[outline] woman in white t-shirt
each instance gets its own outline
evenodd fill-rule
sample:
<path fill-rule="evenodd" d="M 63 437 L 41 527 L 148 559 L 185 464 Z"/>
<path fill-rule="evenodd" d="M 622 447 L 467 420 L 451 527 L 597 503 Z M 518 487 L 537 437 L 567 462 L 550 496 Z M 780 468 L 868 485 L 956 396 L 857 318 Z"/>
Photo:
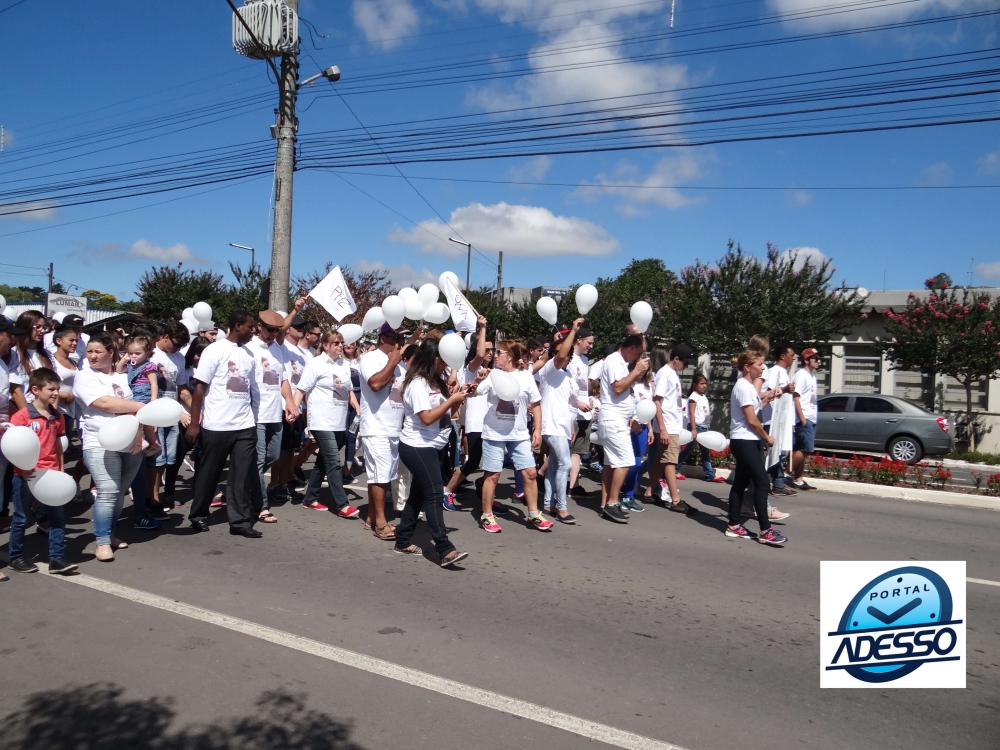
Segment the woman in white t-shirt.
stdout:
<path fill-rule="evenodd" d="M 18 386 L 26 403 L 32 403 L 34 397 L 28 384 L 29 377 L 34 368 L 43 367 L 55 370 L 50 354 L 43 346 L 45 327 L 45 318 L 39 311 L 29 310 L 19 315 L 14 326 L 27 332 L 15 337 L 15 347 L 17 358 L 17 366 L 10 371 L 10 383 L 12 387 Z"/>
<path fill-rule="evenodd" d="M 326 506 L 319 502 L 319 491 L 325 477 L 336 508 L 335 513 L 339 518 L 354 519 L 359 517 L 359 511 L 350 505 L 343 485 L 344 477 L 339 452 L 347 445 L 348 409 L 360 410 L 353 391 L 350 364 L 343 358 L 344 340 L 340 331 L 327 331 L 321 338 L 322 353 L 308 362 L 303 371 L 294 396 L 296 406 L 301 408 L 304 395 L 308 397 L 307 428 L 318 447 L 317 459 L 308 480 L 303 507 L 318 510 L 327 510 Z"/>
<path fill-rule="evenodd" d="M 97 545 L 96 556 L 99 561 L 113 561 L 115 551 L 128 546 L 112 536 L 124 503 L 124 493 L 143 464 L 142 430 L 137 430 L 135 439 L 130 449 L 123 451 L 108 451 L 99 443 L 98 434 L 102 426 L 117 416 L 137 413 L 144 404 L 132 400 L 127 375 L 114 372 L 115 346 L 110 336 L 103 332 L 92 335 L 87 347 L 87 358 L 90 368 L 79 372 L 74 379 L 73 397 L 80 407 L 80 431 L 84 461 L 96 485 L 97 493 L 93 513 L 94 532 Z"/>
<path fill-rule="evenodd" d="M 764 463 L 764 446 L 772 445 L 774 440 L 763 427 L 758 416 L 761 406 L 761 398 L 753 383 L 759 378 L 764 367 L 764 358 L 760 352 L 749 349 L 741 354 L 737 361 L 737 368 L 741 376 L 734 386 L 731 397 L 731 416 L 730 449 L 736 461 L 733 484 L 729 496 L 729 523 L 725 532 L 727 537 L 753 539 L 741 522 L 741 510 L 744 492 L 752 479 L 754 486 L 754 507 L 760 530 L 756 540 L 760 543 L 781 547 L 788 539 L 771 528 L 767 513 L 767 496 L 769 480 Z"/>
<path fill-rule="evenodd" d="M 509 451 L 516 471 L 523 473 L 525 499 L 528 509 L 528 523 L 540 530 L 549 532 L 554 525 L 537 507 L 537 478 L 533 449 L 540 446 L 542 438 L 541 397 L 532 374 L 528 371 L 529 357 L 524 345 L 515 341 L 501 341 L 498 346 L 496 361 L 497 368 L 517 381 L 519 390 L 514 399 L 509 401 L 500 398 L 493 385 L 492 379 L 486 379 L 476 391 L 486 397 L 487 410 L 484 418 L 482 436 L 484 481 L 482 487 L 482 514 L 479 524 L 489 533 L 498 533 L 502 530 L 495 517 L 494 511 L 503 508 L 493 500 L 498 479 L 503 467 L 505 453 Z M 533 415 L 533 431 L 529 434 L 526 417 L 530 409 Z"/>
<path fill-rule="evenodd" d="M 476 389 L 477 382 L 465 385 L 450 394 L 443 376 L 447 364 L 439 356 L 437 339 L 422 341 L 410 364 L 401 388 L 404 408 L 403 424 L 399 440 L 399 458 L 412 475 L 410 492 L 395 533 L 395 553 L 406 555 L 422 555 L 424 550 L 410 542 L 419 516 L 423 510 L 442 567 L 452 565 L 466 558 L 469 554 L 457 550 L 448 538 L 443 516 L 442 500 L 444 493 L 442 466 L 447 467 L 447 446 L 451 429 L 451 409 L 465 401 L 468 391 Z"/>

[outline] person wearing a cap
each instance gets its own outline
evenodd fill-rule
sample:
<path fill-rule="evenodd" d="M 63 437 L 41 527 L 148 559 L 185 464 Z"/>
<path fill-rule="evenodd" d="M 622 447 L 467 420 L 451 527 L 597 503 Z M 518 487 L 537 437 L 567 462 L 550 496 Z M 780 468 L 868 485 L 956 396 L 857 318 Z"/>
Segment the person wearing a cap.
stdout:
<path fill-rule="evenodd" d="M 229 460 L 228 483 L 234 486 L 227 506 L 230 534 L 259 539 L 263 534 L 253 527 L 258 519 L 251 498 L 252 484 L 257 478 L 256 465 L 257 421 L 260 399 L 254 354 L 247 346 L 254 334 L 255 322 L 251 313 L 235 310 L 229 316 L 229 335 L 204 348 L 194 374 L 190 424 L 185 437 L 191 445 L 200 439 L 201 455 L 195 475 L 193 496 L 189 517 L 193 530 L 207 532 L 210 506 L 228 457 Z M 241 387 L 232 387 L 235 380 Z"/>
<path fill-rule="evenodd" d="M 87 366 L 86 353 L 86 346 L 90 339 L 89 335 L 83 332 L 84 318 L 76 314 L 67 314 L 59 322 L 57 327 L 65 327 L 75 330 L 77 334 L 76 350 L 71 356 L 78 369 L 83 369 Z M 58 346 L 54 339 L 56 329 L 44 334 L 43 341 L 43 346 L 50 354 L 54 355 Z"/>
<path fill-rule="evenodd" d="M 814 444 L 818 412 L 817 398 L 818 394 L 815 372 L 822 363 L 818 350 L 810 347 L 803 350 L 800 356 L 801 366 L 796 372 L 793 380 L 796 415 L 796 424 L 794 429 L 793 486 L 799 491 L 814 491 L 816 488 L 808 484 L 803 477 L 806 457 L 814 452 Z"/>
<path fill-rule="evenodd" d="M 282 428 L 279 458 L 272 466 L 268 491 L 272 500 L 279 502 L 286 502 L 290 499 L 298 499 L 302 496 L 295 488 L 295 452 L 299 447 L 302 433 L 305 428 L 305 413 L 308 405 L 303 404 L 295 421 Z M 284 316 L 281 329 L 276 335 L 275 341 L 282 349 L 284 365 L 284 379 L 288 382 L 293 398 L 297 389 L 297 384 L 308 361 L 312 358 L 312 354 L 299 347 L 305 323 L 300 314 L 307 300 L 303 297 L 295 301 L 292 311 Z M 281 317 L 282 311 L 275 311 Z"/>
<path fill-rule="evenodd" d="M 205 321 L 198 324 L 198 335 L 209 340 L 210 343 L 214 343 L 217 339 L 218 331 L 215 321 Z M 186 355 L 186 346 L 182 353 Z"/>
<path fill-rule="evenodd" d="M 264 475 L 279 457 L 283 427 L 286 421 L 290 424 L 295 421 L 299 412 L 288 382 L 285 378 L 284 361 L 284 349 L 276 343 L 276 338 L 285 320 L 276 312 L 269 309 L 258 313 L 258 333 L 247 345 L 255 360 L 255 373 L 260 399 L 257 417 L 256 464 L 256 477 L 251 479 L 250 488 L 251 501 L 260 521 L 266 523 L 275 523 L 277 518 L 270 509 Z M 227 500 L 232 497 L 232 492 L 227 488 Z"/>
<path fill-rule="evenodd" d="M 24 335 L 25 331 L 16 327 L 4 317 L 0 315 L 0 437 L 7 430 L 3 425 L 8 422 L 8 417 L 11 412 L 11 397 L 10 378 L 12 369 L 16 370 L 17 364 L 16 353 L 13 349 L 14 337 Z M 9 507 L 10 499 L 4 490 L 5 480 L 9 465 L 7 460 L 0 451 L 0 533 L 5 532 L 10 524 Z"/>
<path fill-rule="evenodd" d="M 665 473 L 666 485 L 661 494 L 661 500 L 672 511 L 686 513 L 692 508 L 681 499 L 677 485 L 677 475 L 676 468 L 679 456 L 679 438 L 683 423 L 683 394 L 679 373 L 687 367 L 697 364 L 697 358 L 692 348 L 685 343 L 678 343 L 672 348 L 669 361 L 656 374 L 654 382 L 654 401 L 657 405 L 656 416 L 659 440 L 661 444 L 659 457 L 650 476 L 650 484 L 655 487 Z"/>
<path fill-rule="evenodd" d="M 401 387 L 405 373 L 401 365 L 402 353 L 406 345 L 401 340 L 401 332 L 393 329 L 387 322 L 379 328 L 377 349 L 362 356 L 360 362 L 361 386 L 360 435 L 363 440 L 364 463 L 368 482 L 368 525 L 376 537 L 383 540 L 395 540 L 395 529 L 385 518 L 385 499 L 388 486 L 398 477 L 398 445 L 404 414 Z"/>

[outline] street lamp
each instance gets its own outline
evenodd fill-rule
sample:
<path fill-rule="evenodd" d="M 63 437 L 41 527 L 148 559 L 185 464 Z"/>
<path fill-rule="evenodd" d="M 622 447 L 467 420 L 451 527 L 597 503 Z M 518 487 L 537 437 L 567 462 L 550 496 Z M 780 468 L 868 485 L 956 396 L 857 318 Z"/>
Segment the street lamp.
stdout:
<path fill-rule="evenodd" d="M 242 245 L 233 243 L 229 243 L 229 245 L 235 248 L 247 250 L 251 252 L 251 269 L 255 264 L 255 249 L 252 247 Z"/>
<path fill-rule="evenodd" d="M 300 88 L 306 85 L 310 85 L 315 81 L 321 77 L 325 78 L 331 83 L 339 81 L 341 74 L 339 67 L 334 65 L 306 79 L 299 84 L 299 88 Z"/>
<path fill-rule="evenodd" d="M 467 247 L 467 265 L 466 288 L 467 292 L 470 288 L 471 257 L 472 246 L 471 243 L 453 238 L 449 238 L 450 241 Z"/>

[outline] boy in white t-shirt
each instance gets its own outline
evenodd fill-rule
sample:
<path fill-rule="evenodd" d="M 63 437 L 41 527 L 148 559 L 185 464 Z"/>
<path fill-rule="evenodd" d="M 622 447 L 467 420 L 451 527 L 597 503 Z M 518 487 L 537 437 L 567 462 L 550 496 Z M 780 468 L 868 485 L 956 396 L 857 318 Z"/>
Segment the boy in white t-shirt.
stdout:
<path fill-rule="evenodd" d="M 794 442 L 793 469 L 794 477 L 793 486 L 799 491 L 812 491 L 816 489 L 805 481 L 803 477 L 806 457 L 814 452 L 814 444 L 818 411 L 817 399 L 818 387 L 814 372 L 819 368 L 821 361 L 818 351 L 814 348 L 806 348 L 801 354 L 802 367 L 796 372 L 793 380 L 796 415 L 796 424 L 794 432 Z"/>
<path fill-rule="evenodd" d="M 679 343 L 672 348 L 669 362 L 657 372 L 654 382 L 654 393 L 653 398 L 657 405 L 658 436 L 663 448 L 650 476 L 650 483 L 655 488 L 661 476 L 665 474 L 666 485 L 661 493 L 661 500 L 671 511 L 687 513 L 693 510 L 680 496 L 677 486 L 677 468 L 679 457 L 679 438 L 683 423 L 683 399 L 679 373 L 689 366 L 697 363 L 697 358 L 692 348 L 686 344 Z"/>

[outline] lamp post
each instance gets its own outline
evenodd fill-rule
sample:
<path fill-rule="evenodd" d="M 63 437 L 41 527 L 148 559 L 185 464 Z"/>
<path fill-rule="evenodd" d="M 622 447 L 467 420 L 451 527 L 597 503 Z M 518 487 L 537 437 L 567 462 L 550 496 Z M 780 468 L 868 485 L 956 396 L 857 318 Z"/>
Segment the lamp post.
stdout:
<path fill-rule="evenodd" d="M 242 245 L 233 243 L 228 243 L 235 248 L 247 250 L 251 252 L 251 269 L 255 264 L 255 249 L 252 247 Z"/>
<path fill-rule="evenodd" d="M 467 292 L 470 288 L 471 258 L 471 253 L 472 247 L 471 243 L 453 238 L 449 238 L 450 241 L 467 247 L 467 264 L 466 287 Z"/>

